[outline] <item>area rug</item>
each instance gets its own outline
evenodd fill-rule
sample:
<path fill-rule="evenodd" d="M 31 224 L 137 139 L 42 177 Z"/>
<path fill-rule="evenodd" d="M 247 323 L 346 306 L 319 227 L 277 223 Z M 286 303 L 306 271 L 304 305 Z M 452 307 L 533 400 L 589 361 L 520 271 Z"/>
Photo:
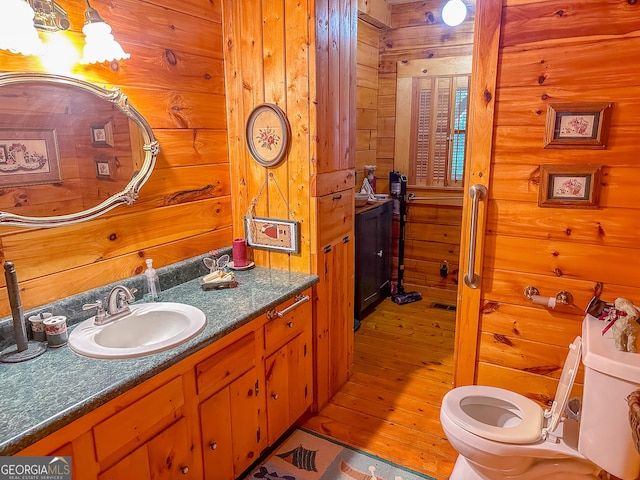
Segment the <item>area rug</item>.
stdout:
<path fill-rule="evenodd" d="M 244 480 L 253 480 L 257 479 L 270 480 L 278 479 L 285 480 L 416 480 L 420 479 L 435 480 L 431 477 L 412 471 L 380 458 L 352 448 L 308 430 L 297 429 L 274 450 L 271 455 L 247 476 Z"/>

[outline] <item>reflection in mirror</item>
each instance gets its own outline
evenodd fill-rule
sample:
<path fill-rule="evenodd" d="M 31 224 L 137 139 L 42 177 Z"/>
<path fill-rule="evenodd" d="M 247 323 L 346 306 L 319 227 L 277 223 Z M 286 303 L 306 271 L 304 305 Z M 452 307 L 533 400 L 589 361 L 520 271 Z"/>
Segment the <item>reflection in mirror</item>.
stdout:
<path fill-rule="evenodd" d="M 126 96 L 116 89 L 108 90 L 83 81 L 61 76 L 30 73 L 0 73 L 0 225 L 10 225 L 44 227 L 69 224 L 93 218 L 120 204 L 130 204 L 137 199 L 139 190 L 151 173 L 159 147 L 147 122 L 128 102 Z"/>

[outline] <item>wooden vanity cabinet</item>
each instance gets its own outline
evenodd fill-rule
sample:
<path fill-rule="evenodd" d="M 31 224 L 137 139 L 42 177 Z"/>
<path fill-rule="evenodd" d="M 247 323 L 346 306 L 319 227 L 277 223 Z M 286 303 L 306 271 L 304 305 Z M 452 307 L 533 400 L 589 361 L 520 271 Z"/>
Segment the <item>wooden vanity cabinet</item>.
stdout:
<path fill-rule="evenodd" d="M 257 360 L 256 351 L 261 335 L 257 332 L 252 332 L 198 364 L 196 368 L 197 387 L 199 396 L 202 400 L 199 406 L 200 427 L 202 432 L 202 446 L 205 478 L 228 479 L 235 479 L 256 460 L 267 444 L 264 394 L 261 390 L 264 383 Z"/>
<path fill-rule="evenodd" d="M 283 306 L 292 309 L 280 317 L 274 310 L 267 315 L 273 318 L 265 324 L 265 374 L 268 430 L 269 445 L 273 443 L 312 405 L 313 395 L 312 312 L 310 298 L 300 296 Z"/>
<path fill-rule="evenodd" d="M 270 320 L 264 314 L 201 350 L 20 452 L 19 455 L 72 455 L 73 477 L 85 480 L 118 480 L 131 477 L 137 480 L 199 479 L 234 480 L 256 461 L 264 450 L 282 435 L 304 412 L 311 404 L 313 395 L 312 302 L 307 301 Z M 276 308 L 281 312 L 298 301 L 292 298 Z M 311 297 L 311 288 L 303 293 Z"/>

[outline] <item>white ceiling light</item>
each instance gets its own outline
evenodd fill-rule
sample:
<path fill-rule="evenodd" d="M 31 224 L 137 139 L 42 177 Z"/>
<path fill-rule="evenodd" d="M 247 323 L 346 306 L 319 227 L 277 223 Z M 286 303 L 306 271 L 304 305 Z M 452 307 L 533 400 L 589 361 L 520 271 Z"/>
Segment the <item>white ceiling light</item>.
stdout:
<path fill-rule="evenodd" d="M 445 24 L 452 26 L 457 26 L 461 24 L 465 19 L 467 14 L 467 8 L 465 4 L 460 0 L 449 0 L 444 6 L 442 10 L 442 18 Z"/>

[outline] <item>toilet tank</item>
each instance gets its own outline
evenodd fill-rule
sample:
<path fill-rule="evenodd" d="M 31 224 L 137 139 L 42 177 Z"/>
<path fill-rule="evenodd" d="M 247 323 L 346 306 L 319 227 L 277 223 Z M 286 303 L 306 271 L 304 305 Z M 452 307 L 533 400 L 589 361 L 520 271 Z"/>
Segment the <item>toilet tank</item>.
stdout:
<path fill-rule="evenodd" d="M 607 323 L 587 314 L 583 322 L 582 332 L 583 348 L 582 359 L 585 370 L 578 450 L 588 459 L 611 474 L 624 480 L 635 480 L 640 473 L 640 455 L 634 446 L 628 414 L 629 410 L 626 397 L 640 387 L 640 353 L 619 352 L 615 347 L 611 328 L 603 336 L 602 331 Z"/>

